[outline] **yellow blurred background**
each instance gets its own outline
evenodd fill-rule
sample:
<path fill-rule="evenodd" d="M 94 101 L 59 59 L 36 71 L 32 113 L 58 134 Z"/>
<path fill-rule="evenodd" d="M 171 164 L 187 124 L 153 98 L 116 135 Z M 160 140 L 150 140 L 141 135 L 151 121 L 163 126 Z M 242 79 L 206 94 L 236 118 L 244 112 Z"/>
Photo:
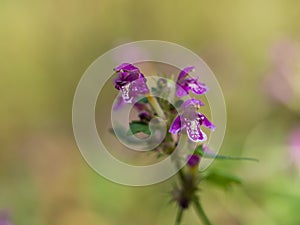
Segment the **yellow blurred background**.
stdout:
<path fill-rule="evenodd" d="M 154 39 L 174 42 L 190 49 L 204 59 L 216 75 L 223 90 L 227 106 L 228 118 L 227 131 L 221 153 L 227 155 L 250 156 L 260 159 L 260 163 L 236 162 L 214 162 L 212 166 L 239 175 L 243 180 L 243 185 L 225 191 L 204 184 L 201 193 L 204 208 L 214 224 L 271 225 L 275 224 L 300 225 L 300 152 L 300 72 L 299 68 L 300 58 L 300 1 L 293 0 L 239 1 L 234 0 L 216 1 L 181 1 L 93 0 L 81 1 L 37 0 L 0 0 L 0 210 L 7 211 L 14 225 L 74 225 L 79 224 L 96 225 L 136 225 L 172 224 L 175 216 L 175 207 L 168 204 L 168 191 L 172 180 L 154 186 L 137 188 L 121 186 L 106 180 L 95 173 L 85 162 L 76 146 L 72 131 L 71 114 L 73 97 L 76 86 L 85 70 L 96 58 L 117 45 L 136 40 Z M 185 215 L 184 224 L 201 224 L 192 210 Z"/>

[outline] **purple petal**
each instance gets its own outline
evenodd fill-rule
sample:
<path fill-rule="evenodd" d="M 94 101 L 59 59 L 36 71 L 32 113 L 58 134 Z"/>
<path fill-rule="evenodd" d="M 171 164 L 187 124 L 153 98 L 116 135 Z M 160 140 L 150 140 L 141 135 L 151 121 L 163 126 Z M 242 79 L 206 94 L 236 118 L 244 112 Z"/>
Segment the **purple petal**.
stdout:
<path fill-rule="evenodd" d="M 114 80 L 114 85 L 116 89 L 120 90 L 121 86 L 125 85 L 129 82 L 126 81 L 126 75 L 127 73 L 122 72 L 124 73 L 119 72 L 121 73 L 117 73 L 117 76 Z"/>
<path fill-rule="evenodd" d="M 193 67 L 187 67 L 182 70 L 179 75 L 177 81 L 177 91 L 176 93 L 178 97 L 186 96 L 190 90 L 194 93 L 197 94 L 203 94 L 207 92 L 208 91 L 208 87 L 205 84 L 198 82 L 198 78 L 187 77 L 190 72 L 194 70 L 195 67 L 191 66 Z"/>
<path fill-rule="evenodd" d="M 204 143 L 202 147 L 204 152 L 204 153 L 212 155 L 212 154 L 216 154 L 216 153 L 209 149 L 207 145 L 205 144 Z"/>
<path fill-rule="evenodd" d="M 138 102 L 137 101 L 134 105 L 135 108 L 140 111 L 144 109 L 145 108 L 145 104 Z"/>
<path fill-rule="evenodd" d="M 202 124 L 206 127 L 212 130 L 213 131 L 215 130 L 216 126 L 208 120 L 206 116 L 203 114 L 199 114 L 199 117 Z"/>
<path fill-rule="evenodd" d="M 128 74 L 125 78 L 125 79 L 127 82 L 131 82 L 136 80 L 139 79 L 140 75 L 139 77 L 139 73 L 133 73 L 132 72 L 128 73 Z"/>
<path fill-rule="evenodd" d="M 200 125 L 201 125 L 199 120 L 198 119 L 192 120 L 187 119 L 189 118 L 184 118 L 184 121 L 186 125 L 187 132 L 189 139 L 193 141 L 193 142 L 197 142 L 206 141 L 207 139 L 207 137 L 205 133 L 200 129 Z"/>
<path fill-rule="evenodd" d="M 181 130 L 184 128 L 184 124 L 181 123 L 181 118 L 179 114 L 174 120 L 171 125 L 169 131 L 171 133 L 176 134 Z"/>
<path fill-rule="evenodd" d="M 10 217 L 7 211 L 2 211 L 4 210 L 0 211 L 0 225 L 12 225 L 11 221 L 10 223 L 10 218 L 8 217 Z"/>
<path fill-rule="evenodd" d="M 113 108 L 113 110 L 120 110 L 118 109 L 122 108 L 122 106 L 126 104 L 125 101 L 124 101 L 122 96 L 118 96 L 117 101 L 114 105 Z"/>
<path fill-rule="evenodd" d="M 114 79 L 114 84 L 116 89 L 120 90 L 122 86 L 124 86 L 131 82 L 132 82 L 138 79 L 140 75 L 137 73 L 121 72 L 117 72 L 117 76 L 115 80 Z"/>
<path fill-rule="evenodd" d="M 299 169 L 300 172 L 300 128 L 298 124 L 298 126 L 292 129 L 289 133 L 287 142 L 289 146 L 289 152 L 291 159 L 291 160 Z"/>
<path fill-rule="evenodd" d="M 136 67 L 131 64 L 125 63 L 120 65 L 114 69 L 116 71 L 117 75 L 116 79 L 114 81 L 115 88 L 119 90 L 122 88 L 120 87 L 127 85 L 128 83 L 138 79 L 142 75 L 137 67 Z"/>
<path fill-rule="evenodd" d="M 196 68 L 193 66 L 189 67 L 185 67 L 184 69 L 182 69 L 178 76 L 178 81 L 182 80 L 184 78 L 191 72 Z"/>
<path fill-rule="evenodd" d="M 133 65 L 128 63 L 124 63 L 122 64 L 121 64 L 115 68 L 114 67 L 114 71 L 118 72 L 122 70 L 125 71 L 130 71 L 139 72 L 139 69 Z"/>
<path fill-rule="evenodd" d="M 146 83 L 146 78 L 140 78 L 132 82 L 132 87 L 131 91 L 134 92 L 134 95 L 145 94 L 149 93 L 149 90 Z"/>
<path fill-rule="evenodd" d="M 187 83 L 190 90 L 194 93 L 200 95 L 206 93 L 208 91 L 208 87 L 204 85 L 204 84 L 197 81 L 197 79 L 189 78 L 191 79 L 186 79 L 186 83 Z"/>
<path fill-rule="evenodd" d="M 188 107 L 190 105 L 192 105 L 196 107 L 204 106 L 204 103 L 201 101 L 197 99 L 192 98 L 187 100 L 181 105 L 182 110 L 183 109 L 184 109 Z"/>
<path fill-rule="evenodd" d="M 198 155 L 190 155 L 189 154 L 187 163 L 189 167 L 194 167 L 198 165 L 200 161 L 200 156 Z"/>
<path fill-rule="evenodd" d="M 130 82 L 125 85 L 120 87 L 120 90 L 122 94 L 123 100 L 127 103 L 132 103 L 134 99 L 141 96 L 142 95 L 149 93 L 149 89 L 148 88 L 145 81 L 145 78 L 141 78 L 131 82 Z"/>
<path fill-rule="evenodd" d="M 178 98 L 188 95 L 189 88 L 187 87 L 189 86 L 184 87 L 186 86 L 182 86 L 178 84 L 177 83 L 177 88 L 176 93 L 177 97 L 180 97 Z"/>
<path fill-rule="evenodd" d="M 132 93 L 132 83 L 128 83 L 127 85 L 121 86 L 121 89 L 120 90 L 122 94 L 122 97 L 125 103 L 132 103 L 133 98 L 135 97 L 134 93 Z"/>

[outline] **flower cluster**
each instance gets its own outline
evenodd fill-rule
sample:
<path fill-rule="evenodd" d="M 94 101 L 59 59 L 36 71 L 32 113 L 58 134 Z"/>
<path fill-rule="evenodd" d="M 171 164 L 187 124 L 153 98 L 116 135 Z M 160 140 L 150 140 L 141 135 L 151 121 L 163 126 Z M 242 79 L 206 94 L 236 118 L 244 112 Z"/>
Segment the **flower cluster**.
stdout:
<path fill-rule="evenodd" d="M 171 90 L 167 79 L 158 79 L 156 87 L 151 87 L 151 93 L 159 93 L 165 96 L 171 93 L 177 93 L 172 102 L 175 102 L 176 107 L 169 102 L 161 98 L 152 96 L 150 92 L 150 88 L 147 85 L 147 79 L 136 66 L 128 63 L 124 63 L 114 68 L 116 75 L 114 82 L 115 87 L 121 94 L 113 108 L 116 110 L 120 109 L 124 104 L 129 103 L 133 104 L 138 113 L 139 120 L 130 122 L 131 134 L 142 133 L 149 135 L 151 134 L 150 130 L 146 129 L 152 119 L 158 116 L 162 118 L 166 122 L 168 131 L 162 143 L 155 149 L 159 156 L 163 155 L 167 156 L 172 154 L 178 144 L 178 141 L 182 135 L 187 135 L 189 142 L 194 143 L 204 150 L 204 143 L 207 139 L 207 136 L 201 128 L 203 126 L 213 131 L 216 127 L 204 114 L 199 111 L 205 104 L 198 99 L 189 97 L 190 94 L 201 95 L 205 94 L 209 90 L 205 84 L 198 81 L 198 78 L 191 77 L 190 73 L 194 71 L 195 67 L 187 67 L 181 70 L 177 78 L 174 82 L 176 85 L 176 90 Z M 198 198 L 196 194 L 198 189 L 198 185 L 200 180 L 197 173 L 202 155 L 194 150 L 185 157 L 186 166 L 183 168 L 179 168 L 180 181 L 180 185 L 175 185 L 171 193 L 172 199 L 178 206 L 181 212 L 186 209 L 193 203 L 199 208 Z M 165 99 L 170 99 L 170 96 Z"/>
<path fill-rule="evenodd" d="M 156 117 L 160 117 L 165 123 L 168 131 L 158 146 L 153 149 L 160 156 L 169 156 L 174 153 L 171 158 L 178 170 L 177 174 L 179 179 L 173 186 L 171 193 L 172 200 L 178 207 L 178 211 L 175 223 L 177 225 L 181 223 L 184 210 L 193 205 L 199 217 L 205 225 L 211 225 L 211 224 L 202 207 L 198 196 L 199 190 L 199 182 L 205 180 L 214 184 L 220 185 L 225 189 L 229 188 L 232 184 L 240 184 L 240 180 L 236 177 L 227 174 L 223 172 L 214 171 L 210 172 L 200 173 L 198 169 L 202 158 L 257 161 L 256 159 L 245 157 L 236 157 L 219 155 L 209 149 L 205 142 L 207 139 L 207 135 L 202 128 L 205 127 L 212 131 L 216 130 L 216 126 L 199 110 L 205 105 L 202 101 L 188 95 L 203 95 L 209 90 L 207 86 L 199 81 L 198 77 L 193 77 L 189 75 L 195 68 L 191 66 L 182 69 L 175 80 L 173 82 L 167 79 L 161 78 L 156 81 L 156 86 L 150 88 L 147 84 L 147 79 L 136 66 L 128 63 L 123 63 L 115 68 L 116 76 L 114 83 L 115 88 L 121 92 L 113 109 L 118 111 L 125 104 L 130 103 L 136 111 L 139 119 L 131 121 L 129 125 L 130 130 L 127 134 L 132 135 L 143 133 L 147 135 L 155 134 L 152 136 L 156 138 L 156 132 L 150 129 L 150 122 L 153 122 Z M 178 145 L 181 138 L 188 141 L 184 147 L 191 148 L 183 155 L 175 150 Z M 183 159 L 185 166 L 181 167 Z M 174 102 L 174 105 L 169 102 Z"/>
<path fill-rule="evenodd" d="M 169 128 L 169 132 L 172 134 L 179 134 L 181 130 L 185 130 L 190 140 L 194 142 L 203 142 L 207 140 L 207 136 L 201 129 L 202 125 L 214 131 L 215 127 L 205 115 L 199 112 L 200 106 L 204 106 L 204 103 L 197 99 L 191 98 L 181 104 L 181 112 L 176 115 L 176 111 L 166 119 L 172 121 L 169 119 L 175 118 Z M 124 63 L 114 68 L 117 76 L 114 82 L 115 88 L 121 92 L 122 97 L 118 99 L 117 104 L 113 107 L 116 109 L 120 108 L 125 103 L 134 103 L 138 104 L 137 99 L 143 96 L 149 96 L 149 89 L 146 84 L 147 80 L 137 67 L 128 63 Z M 191 92 L 198 95 L 202 95 L 208 91 L 208 87 L 204 84 L 199 82 L 197 78 L 190 77 L 189 75 L 194 69 L 194 67 L 186 67 L 180 72 L 176 81 L 176 94 L 179 99 L 187 95 Z M 157 109 L 156 102 L 162 101 L 156 98 L 154 103 L 153 98 L 148 102 L 153 108 Z M 169 111 L 171 107 L 169 103 L 166 108 L 162 108 L 162 111 Z M 157 89 L 165 87 L 159 82 L 157 88 Z M 152 113 L 146 112 L 148 114 L 156 114 L 157 112 Z M 145 111 L 141 115 L 145 116 Z"/>

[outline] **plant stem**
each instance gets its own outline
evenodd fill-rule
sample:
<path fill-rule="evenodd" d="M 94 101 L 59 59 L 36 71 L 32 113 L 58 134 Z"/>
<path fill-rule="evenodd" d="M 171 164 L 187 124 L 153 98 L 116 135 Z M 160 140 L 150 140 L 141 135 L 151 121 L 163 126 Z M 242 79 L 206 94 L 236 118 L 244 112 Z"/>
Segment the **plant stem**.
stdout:
<path fill-rule="evenodd" d="M 159 104 L 160 103 L 158 103 L 156 98 L 150 95 L 147 96 L 149 102 L 150 102 L 151 105 L 158 115 L 160 117 L 165 120 L 166 118 L 164 113 Z"/>
<path fill-rule="evenodd" d="M 183 172 L 181 168 L 178 172 L 178 174 L 180 178 L 180 180 L 182 183 L 183 185 L 185 182 L 185 177 Z"/>
<path fill-rule="evenodd" d="M 202 207 L 200 203 L 199 204 L 199 200 L 194 200 L 193 202 L 197 213 L 199 217 L 205 225 L 212 225 L 209 220 Z"/>
<path fill-rule="evenodd" d="M 179 208 L 177 214 L 176 218 L 175 225 L 180 225 L 182 220 L 183 213 L 183 209 L 181 208 Z"/>

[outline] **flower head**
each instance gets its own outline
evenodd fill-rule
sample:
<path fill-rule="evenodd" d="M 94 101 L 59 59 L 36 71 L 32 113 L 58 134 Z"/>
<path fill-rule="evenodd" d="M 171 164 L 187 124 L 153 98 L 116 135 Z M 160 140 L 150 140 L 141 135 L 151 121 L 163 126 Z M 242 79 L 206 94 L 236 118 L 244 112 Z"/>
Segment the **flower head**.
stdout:
<path fill-rule="evenodd" d="M 185 192 L 186 191 L 177 187 L 175 188 L 174 188 L 172 192 L 173 200 L 183 209 L 187 209 L 190 203 L 190 200 Z"/>
<path fill-rule="evenodd" d="M 182 111 L 174 120 L 170 127 L 169 132 L 174 134 L 178 134 L 177 133 L 185 128 L 189 138 L 191 140 L 194 142 L 201 142 L 206 141 L 207 137 L 205 133 L 201 130 L 200 126 L 203 125 L 208 128 L 212 130 L 216 129 L 215 128 L 215 124 L 214 126 L 207 118 L 204 114 L 198 112 L 199 107 L 203 105 L 203 104 L 200 100 L 194 99 L 190 99 L 188 100 L 182 104 Z"/>
<path fill-rule="evenodd" d="M 198 166 L 198 165 L 200 161 L 200 156 L 196 154 L 192 154 L 194 155 L 189 155 L 188 157 L 187 164 L 189 167 L 193 168 L 197 166 Z"/>
<path fill-rule="evenodd" d="M 176 93 L 178 97 L 182 97 L 188 95 L 189 93 L 189 91 L 191 91 L 196 94 L 200 95 L 205 93 L 208 91 L 208 87 L 203 83 L 198 82 L 198 78 L 196 78 L 188 77 L 189 73 L 193 71 L 195 67 L 191 66 L 193 67 L 187 67 L 182 70 L 179 74 L 177 81 L 177 89 Z"/>
<path fill-rule="evenodd" d="M 132 103 L 135 98 L 140 96 L 143 94 L 149 93 L 149 90 L 146 84 L 146 79 L 139 69 L 133 65 L 128 63 L 124 63 L 114 68 L 114 70 L 117 74 L 117 76 L 115 80 L 114 79 L 114 84 L 115 88 L 121 91 L 122 95 L 122 97 L 125 103 Z"/>

